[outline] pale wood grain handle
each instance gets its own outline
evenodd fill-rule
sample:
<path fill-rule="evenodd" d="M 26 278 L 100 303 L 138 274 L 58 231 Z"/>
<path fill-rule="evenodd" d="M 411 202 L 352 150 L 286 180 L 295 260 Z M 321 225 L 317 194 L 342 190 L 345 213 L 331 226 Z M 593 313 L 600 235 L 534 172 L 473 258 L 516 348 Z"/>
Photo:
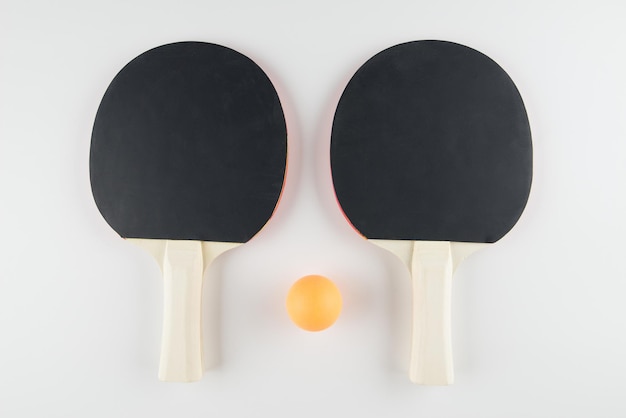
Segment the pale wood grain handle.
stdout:
<path fill-rule="evenodd" d="M 130 238 L 126 240 L 149 252 L 158 263 L 164 278 L 164 303 L 162 345 L 159 376 L 161 381 L 182 382 L 198 381 L 201 377 L 203 370 L 202 354 L 201 311 L 202 283 L 204 272 L 213 260 L 223 253 L 242 244 L 239 243 L 152 239 L 143 239 Z"/>
<path fill-rule="evenodd" d="M 449 242 L 439 242 L 417 241 L 414 245 L 411 266 L 411 271 L 413 287 L 413 314 L 411 359 L 409 374 L 411 381 L 418 384 L 431 385 L 448 385 L 454 383 L 451 335 L 451 287 L 453 268 L 451 249 Z"/>
<path fill-rule="evenodd" d="M 453 383 L 453 371 L 451 337 L 451 278 L 459 265 L 467 256 L 491 244 L 483 243 L 418 241 L 384 240 L 370 240 L 375 244 L 391 252 L 401 259 L 411 272 L 413 289 L 413 306 L 412 339 L 410 370 L 410 379 L 416 383 L 428 385 L 445 385 Z"/>
<path fill-rule="evenodd" d="M 159 376 L 159 380 L 173 382 L 189 382 L 201 379 L 203 372 L 202 360 L 201 313 L 202 282 L 204 266 L 201 242 L 195 241 L 177 241 L 169 240 L 166 244 L 163 260 L 164 300 L 162 342 Z"/>

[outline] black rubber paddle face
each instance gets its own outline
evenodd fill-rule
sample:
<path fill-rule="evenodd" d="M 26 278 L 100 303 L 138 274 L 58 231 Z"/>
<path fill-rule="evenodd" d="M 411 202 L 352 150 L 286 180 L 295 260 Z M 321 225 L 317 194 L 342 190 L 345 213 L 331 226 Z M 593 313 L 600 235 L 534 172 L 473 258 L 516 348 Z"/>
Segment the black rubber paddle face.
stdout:
<path fill-rule="evenodd" d="M 520 95 L 511 79 L 496 63 L 482 53 L 458 44 L 440 41 L 416 41 L 392 47 L 374 56 L 359 69 L 347 86 L 339 102 L 333 123 L 331 145 L 331 167 L 337 198 L 348 219 L 361 234 L 370 239 L 386 239 L 479 242 L 495 242 L 508 232 L 520 217 L 528 198 L 532 175 L 532 146 L 528 118 Z"/>
<path fill-rule="evenodd" d="M 114 79 L 105 94 L 96 117 L 92 135 L 90 159 L 90 171 L 92 190 L 97 206 L 108 223 L 124 238 L 178 239 L 229 242 L 246 242 L 261 229 L 273 213 L 281 192 L 285 173 L 287 144 L 285 120 L 277 94 L 264 72 L 252 60 L 237 52 L 219 45 L 197 42 L 183 42 L 158 47 L 142 54 L 126 65 Z"/>

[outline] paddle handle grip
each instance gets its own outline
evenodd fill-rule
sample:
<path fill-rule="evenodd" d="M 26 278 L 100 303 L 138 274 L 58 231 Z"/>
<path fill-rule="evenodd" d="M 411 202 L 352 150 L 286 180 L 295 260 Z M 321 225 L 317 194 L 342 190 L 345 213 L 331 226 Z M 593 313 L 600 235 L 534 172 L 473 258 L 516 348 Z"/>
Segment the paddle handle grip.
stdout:
<path fill-rule="evenodd" d="M 168 240 L 165 247 L 162 267 L 164 280 L 164 300 L 162 342 L 159 375 L 159 380 L 171 382 L 189 382 L 201 379 L 203 372 L 202 358 L 201 309 L 202 282 L 204 269 L 201 243 L 197 241 L 178 241 Z"/>
<path fill-rule="evenodd" d="M 412 343 L 409 376 L 414 383 L 426 385 L 448 385 L 453 383 L 453 363 L 451 337 L 451 286 L 453 267 L 450 242 L 438 242 L 418 241 L 414 245 L 411 264 L 413 299 Z"/>

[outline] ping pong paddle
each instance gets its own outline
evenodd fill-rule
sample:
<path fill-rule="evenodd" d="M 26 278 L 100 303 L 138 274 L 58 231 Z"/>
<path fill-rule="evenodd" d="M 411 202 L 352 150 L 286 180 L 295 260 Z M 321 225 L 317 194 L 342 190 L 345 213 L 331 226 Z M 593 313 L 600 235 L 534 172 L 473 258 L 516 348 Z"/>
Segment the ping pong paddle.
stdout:
<path fill-rule="evenodd" d="M 201 310 L 202 277 L 209 263 L 223 251 L 250 240 L 269 221 L 281 194 L 286 166 L 287 141 L 285 120 L 277 93 L 265 73 L 249 58 L 231 49 L 219 45 L 200 42 L 180 42 L 154 48 L 136 57 L 117 74 L 106 91 L 97 112 L 92 133 L 90 156 L 90 174 L 93 197 L 102 216 L 120 236 L 146 249 L 157 259 L 164 277 L 164 315 L 159 378 L 165 381 L 195 381 L 202 377 Z"/>
<path fill-rule="evenodd" d="M 512 80 L 499 65 L 485 55 L 466 46 L 444 41 L 415 41 L 394 46 L 379 53 L 367 61 L 349 81 L 339 101 L 334 118 L 331 137 L 331 169 L 337 199 L 347 219 L 362 235 L 398 255 L 411 270 L 413 291 L 413 316 L 410 379 L 417 384 L 444 385 L 453 383 L 452 351 L 450 325 L 451 277 L 460 261 L 472 252 L 502 238 L 517 222 L 527 202 L 532 178 L 532 147 L 529 123 L 522 99 Z"/>

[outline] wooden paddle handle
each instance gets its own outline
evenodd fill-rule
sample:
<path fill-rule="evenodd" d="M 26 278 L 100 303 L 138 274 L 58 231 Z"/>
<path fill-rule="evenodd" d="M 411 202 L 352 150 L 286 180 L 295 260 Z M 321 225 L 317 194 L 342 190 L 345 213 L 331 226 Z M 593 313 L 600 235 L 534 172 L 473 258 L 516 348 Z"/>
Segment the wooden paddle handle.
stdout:
<path fill-rule="evenodd" d="M 162 343 L 159 376 L 159 380 L 173 382 L 189 382 L 201 379 L 203 372 L 202 360 L 201 311 L 202 280 L 204 268 L 202 246 L 199 241 L 181 241 L 167 240 L 165 248 L 162 267 L 164 280 L 164 302 Z"/>
<path fill-rule="evenodd" d="M 428 385 L 448 385 L 454 382 L 451 337 L 451 282 L 453 270 L 451 247 L 449 242 L 416 241 L 414 245 L 411 263 L 411 270 L 413 289 L 413 300 L 412 343 L 409 376 L 414 383 Z"/>

